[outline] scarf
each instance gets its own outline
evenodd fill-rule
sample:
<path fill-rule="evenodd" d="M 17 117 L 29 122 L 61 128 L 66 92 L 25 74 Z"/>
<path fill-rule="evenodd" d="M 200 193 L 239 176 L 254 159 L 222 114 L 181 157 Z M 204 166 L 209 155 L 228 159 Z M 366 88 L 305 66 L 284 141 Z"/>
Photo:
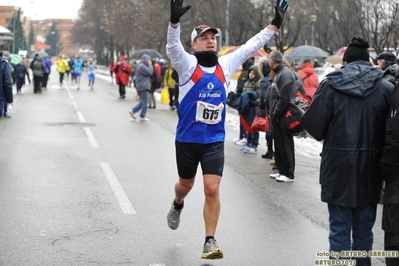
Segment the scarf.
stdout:
<path fill-rule="evenodd" d="M 211 67 L 215 66 L 218 62 L 218 57 L 216 52 L 212 51 L 206 51 L 204 52 L 194 52 L 194 56 L 197 58 L 198 62 L 201 66 L 207 67 Z"/>

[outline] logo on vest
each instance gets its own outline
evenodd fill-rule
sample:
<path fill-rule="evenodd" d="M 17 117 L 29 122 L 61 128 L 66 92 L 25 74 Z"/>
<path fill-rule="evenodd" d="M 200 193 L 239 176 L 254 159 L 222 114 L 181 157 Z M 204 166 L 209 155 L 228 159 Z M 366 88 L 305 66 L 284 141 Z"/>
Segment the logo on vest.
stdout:
<path fill-rule="evenodd" d="M 210 90 L 214 89 L 214 84 L 211 82 L 210 81 L 207 85 L 207 88 Z"/>

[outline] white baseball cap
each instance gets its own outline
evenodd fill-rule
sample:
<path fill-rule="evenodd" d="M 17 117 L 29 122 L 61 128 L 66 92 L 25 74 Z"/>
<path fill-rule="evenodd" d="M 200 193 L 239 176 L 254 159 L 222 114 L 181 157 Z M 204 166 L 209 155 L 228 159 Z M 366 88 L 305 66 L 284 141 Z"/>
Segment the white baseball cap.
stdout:
<path fill-rule="evenodd" d="M 218 34 L 218 30 L 216 28 L 210 27 L 204 24 L 202 25 L 200 25 L 194 28 L 191 34 L 191 40 L 192 42 L 199 36 L 208 31 L 211 31 L 215 33 L 216 34 Z"/>

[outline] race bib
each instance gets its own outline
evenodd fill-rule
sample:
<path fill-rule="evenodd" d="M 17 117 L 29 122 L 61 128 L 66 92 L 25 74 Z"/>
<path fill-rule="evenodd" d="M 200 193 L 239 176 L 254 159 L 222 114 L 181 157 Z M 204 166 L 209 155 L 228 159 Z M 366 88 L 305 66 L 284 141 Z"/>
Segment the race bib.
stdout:
<path fill-rule="evenodd" d="M 196 122 L 199 122 L 207 124 L 216 124 L 220 122 L 221 121 L 222 113 L 224 107 L 223 103 L 221 103 L 217 106 L 212 104 L 201 101 L 197 101 L 196 118 Z"/>

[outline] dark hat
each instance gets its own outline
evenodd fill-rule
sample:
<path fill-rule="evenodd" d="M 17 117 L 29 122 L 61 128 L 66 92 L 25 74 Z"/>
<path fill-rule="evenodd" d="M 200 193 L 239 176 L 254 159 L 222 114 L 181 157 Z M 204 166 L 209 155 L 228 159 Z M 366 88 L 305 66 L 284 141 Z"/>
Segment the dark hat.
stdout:
<path fill-rule="evenodd" d="M 368 63 L 369 59 L 369 54 L 368 50 L 369 46 L 369 42 L 359 35 L 358 37 L 353 37 L 351 41 L 351 42 L 346 49 L 345 53 L 344 53 L 342 61 L 348 63 L 359 60 L 367 61 Z"/>
<path fill-rule="evenodd" d="M 204 25 L 200 25 L 194 28 L 191 34 L 191 40 L 192 42 L 199 36 L 208 31 L 212 31 L 213 33 L 218 34 L 218 30 L 216 28 L 210 27 L 206 25 L 202 24 Z"/>
<path fill-rule="evenodd" d="M 395 53 L 394 55 L 392 52 L 384 52 L 386 53 L 382 53 L 376 58 L 379 60 L 383 60 L 388 61 L 394 63 L 395 63 L 396 59 Z"/>

